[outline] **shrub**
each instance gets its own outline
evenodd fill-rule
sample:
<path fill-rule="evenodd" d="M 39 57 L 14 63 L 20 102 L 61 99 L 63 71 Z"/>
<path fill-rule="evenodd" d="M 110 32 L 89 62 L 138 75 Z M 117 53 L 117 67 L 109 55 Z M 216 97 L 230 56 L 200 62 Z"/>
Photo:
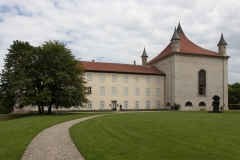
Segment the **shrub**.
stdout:
<path fill-rule="evenodd" d="M 174 103 L 173 107 L 175 110 L 179 110 L 181 107 L 181 105 L 179 104 Z"/>
<path fill-rule="evenodd" d="M 229 110 L 240 110 L 240 104 L 229 104 Z"/>

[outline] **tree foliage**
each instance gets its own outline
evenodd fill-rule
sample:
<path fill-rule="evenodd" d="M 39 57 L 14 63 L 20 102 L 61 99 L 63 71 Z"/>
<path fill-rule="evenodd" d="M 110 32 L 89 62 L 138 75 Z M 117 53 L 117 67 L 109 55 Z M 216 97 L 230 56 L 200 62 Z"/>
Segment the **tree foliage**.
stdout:
<path fill-rule="evenodd" d="M 29 105 L 37 105 L 40 113 L 44 113 L 44 106 L 48 106 L 48 113 L 51 113 L 52 107 L 57 107 L 61 106 L 65 107 L 78 106 L 82 106 L 82 103 L 87 103 L 86 94 L 86 90 L 84 78 L 84 71 L 79 61 L 76 60 L 70 49 L 67 48 L 66 45 L 57 41 L 49 41 L 37 47 L 31 46 L 28 42 L 14 41 L 8 50 L 9 52 L 6 56 L 4 67 L 1 74 L 0 95 L 0 102 L 1 106 L 8 109 L 13 106 L 20 108 Z"/>
<path fill-rule="evenodd" d="M 228 84 L 228 103 L 231 104 L 240 104 L 240 83 L 237 82 L 233 84 Z"/>

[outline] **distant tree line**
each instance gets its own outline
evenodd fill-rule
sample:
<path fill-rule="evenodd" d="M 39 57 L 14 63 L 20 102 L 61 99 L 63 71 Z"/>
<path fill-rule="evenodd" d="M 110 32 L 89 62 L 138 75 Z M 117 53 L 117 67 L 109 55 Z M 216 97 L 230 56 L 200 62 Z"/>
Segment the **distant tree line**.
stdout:
<path fill-rule="evenodd" d="M 231 104 L 240 104 L 240 83 L 237 82 L 233 84 L 228 84 L 228 103 Z"/>
<path fill-rule="evenodd" d="M 58 41 L 49 41 L 45 42 L 40 46 L 33 46 L 26 42 L 15 40 L 8 50 L 8 54 L 6 54 L 6 59 L 4 59 L 4 68 L 0 75 L 0 113 L 9 113 L 13 107 L 20 108 L 30 105 L 38 106 L 39 114 L 44 113 L 44 106 L 48 106 L 48 113 L 51 113 L 53 107 L 58 107 L 62 106 L 67 108 L 73 106 L 82 106 L 82 104 L 87 102 L 86 94 L 86 90 L 84 78 L 84 72 L 83 68 L 78 60 L 76 60 L 70 49 L 67 48 L 66 45 Z"/>

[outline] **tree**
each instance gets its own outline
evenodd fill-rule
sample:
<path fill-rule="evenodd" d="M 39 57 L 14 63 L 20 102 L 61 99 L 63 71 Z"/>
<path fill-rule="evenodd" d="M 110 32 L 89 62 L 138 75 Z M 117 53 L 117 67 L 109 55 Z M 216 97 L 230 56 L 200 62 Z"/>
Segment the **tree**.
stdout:
<path fill-rule="evenodd" d="M 57 107 L 62 106 L 66 107 L 77 106 L 82 106 L 82 103 L 87 103 L 86 94 L 86 90 L 84 78 L 84 71 L 81 65 L 72 54 L 70 49 L 67 48 L 66 45 L 57 41 L 49 41 L 38 47 L 31 46 L 28 42 L 14 41 L 8 50 L 9 52 L 6 56 L 4 68 L 1 74 L 0 95 L 0 104 L 5 108 L 9 108 L 13 106 L 20 108 L 29 105 L 37 105 L 40 113 L 44 113 L 44 106 L 48 106 L 48 112 L 50 114 L 53 106 Z"/>
<path fill-rule="evenodd" d="M 240 104 L 240 83 L 237 82 L 233 84 L 228 84 L 228 103 L 231 104 Z"/>
<path fill-rule="evenodd" d="M 13 106 L 21 108 L 22 107 L 29 104 L 30 102 L 26 95 L 29 94 L 25 91 L 31 88 L 31 80 L 28 78 L 29 74 L 29 68 L 31 68 L 30 54 L 31 50 L 35 47 L 31 46 L 28 42 L 23 42 L 16 40 L 18 41 L 13 41 L 13 43 L 8 50 L 9 52 L 6 56 L 4 67 L 1 74 L 0 91 L 0 103 L 2 108 L 4 108 L 9 111 Z"/>
<path fill-rule="evenodd" d="M 51 113 L 52 106 L 58 107 L 63 106 L 67 108 L 73 106 L 82 106 L 82 104 L 87 102 L 86 94 L 87 94 L 85 85 L 86 83 L 84 80 L 84 71 L 79 61 L 75 60 L 75 58 L 72 54 L 70 49 L 67 48 L 65 44 L 61 43 L 58 41 L 49 41 L 44 43 L 41 47 L 41 51 L 38 55 L 38 61 L 41 66 L 41 71 L 43 78 L 41 83 L 45 86 L 45 90 L 51 91 L 51 99 L 48 105 L 48 113 Z"/>

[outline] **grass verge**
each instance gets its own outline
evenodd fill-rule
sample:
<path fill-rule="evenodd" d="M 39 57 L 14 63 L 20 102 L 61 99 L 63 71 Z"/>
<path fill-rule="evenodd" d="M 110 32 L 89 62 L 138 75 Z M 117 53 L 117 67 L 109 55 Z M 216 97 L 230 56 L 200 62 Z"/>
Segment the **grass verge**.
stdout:
<path fill-rule="evenodd" d="M 6 115 L 0 115 L 0 159 L 3 160 L 12 160 L 21 159 L 22 156 L 25 150 L 32 139 L 40 132 L 46 128 L 59 123 L 70 120 L 83 117 L 101 114 L 107 114 L 105 113 L 77 113 L 69 114 L 69 113 L 63 116 L 46 115 L 28 114 L 14 115 L 10 114 Z"/>
<path fill-rule="evenodd" d="M 183 160 L 192 159 L 196 160 L 201 159 L 207 160 L 218 159 L 223 159 L 230 160 L 239 159 L 240 155 L 240 134 L 240 112 L 229 111 L 225 111 L 221 114 L 212 114 L 205 112 L 162 112 L 140 113 L 116 114 L 92 119 L 76 124 L 70 128 L 70 133 L 74 142 L 86 160 L 100 160 L 123 159 L 125 160 L 130 159 L 147 160 L 145 159 L 157 160 L 161 159 L 176 160 Z"/>

